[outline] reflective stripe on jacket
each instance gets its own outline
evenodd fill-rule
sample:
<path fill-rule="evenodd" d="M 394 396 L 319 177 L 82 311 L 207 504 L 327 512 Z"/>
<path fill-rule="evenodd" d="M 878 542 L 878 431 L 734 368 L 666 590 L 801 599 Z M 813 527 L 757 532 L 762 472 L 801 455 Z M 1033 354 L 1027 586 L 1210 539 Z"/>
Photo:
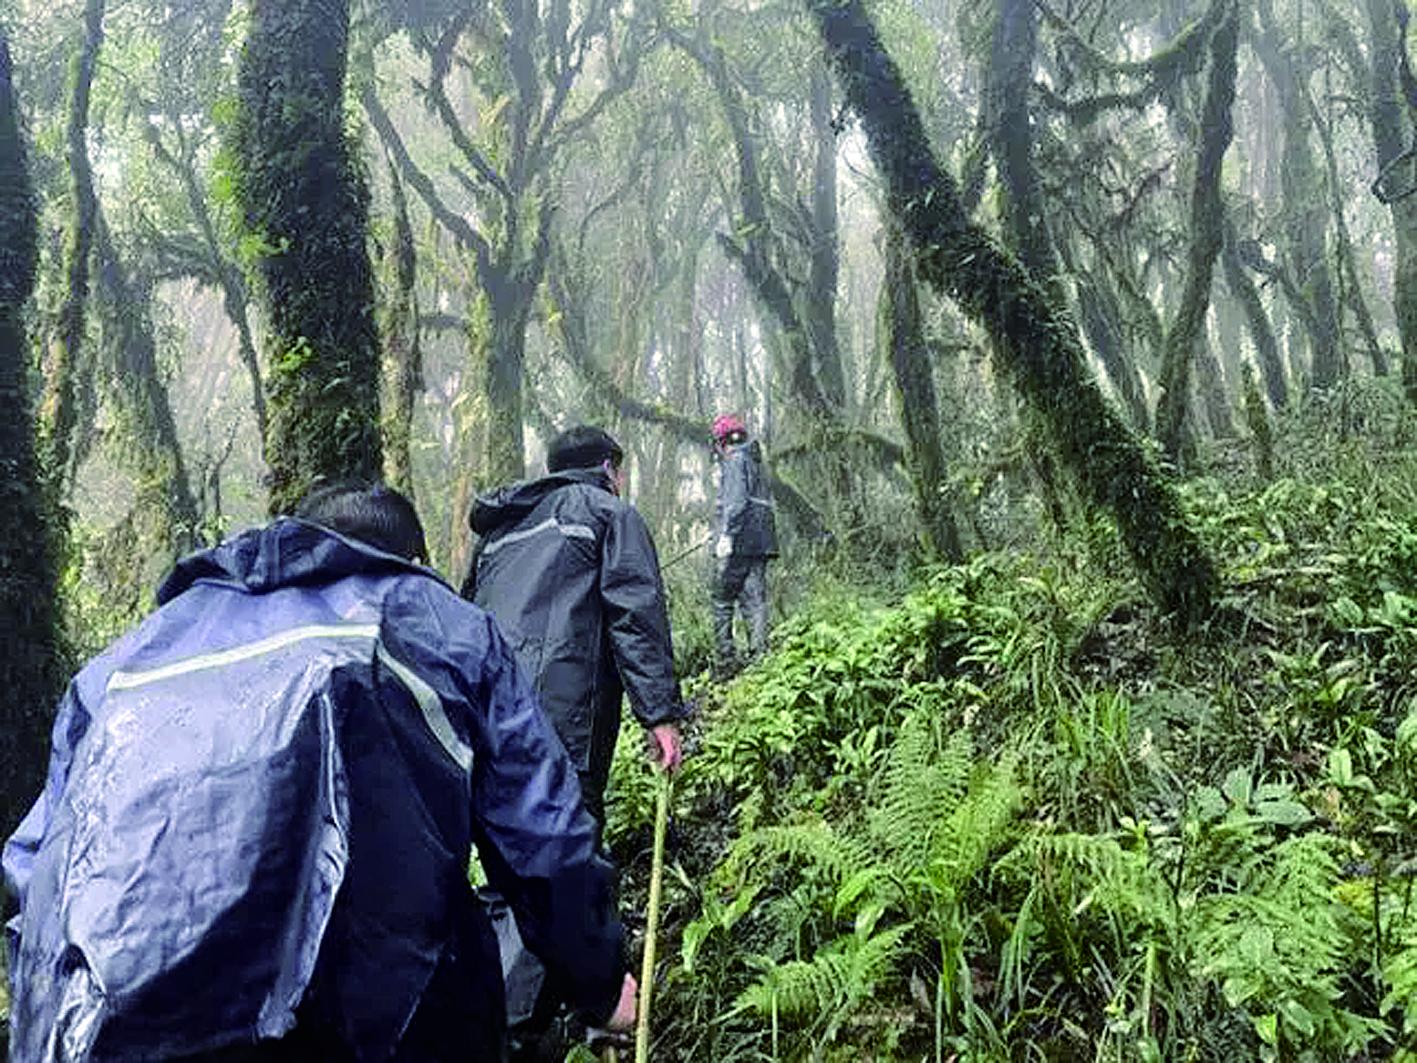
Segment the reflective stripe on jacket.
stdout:
<path fill-rule="evenodd" d="M 618 732 L 622 695 L 627 693 L 633 713 L 646 728 L 686 715 L 674 675 L 670 630 L 656 552 L 648 528 L 639 513 L 612 492 L 606 475 L 598 469 L 563 471 L 537 480 L 516 484 L 478 499 L 471 515 L 472 528 L 481 536 L 463 593 L 496 617 L 578 769 L 599 789 L 603 789 Z"/>
<path fill-rule="evenodd" d="M 19 1063 L 71 1060 L 157 1060 L 283 1035 L 308 1016 L 330 1030 L 361 1060 L 388 1059 L 409 1022 L 470 898 L 465 872 L 474 841 L 490 877 L 513 900 L 525 937 L 572 989 L 575 1003 L 599 1019 L 609 1014 L 618 996 L 622 967 L 606 867 L 594 853 L 595 827 L 583 808 L 575 775 L 494 624 L 429 571 L 300 521 L 281 520 L 182 561 L 159 591 L 160 608 L 77 674 L 60 705 L 46 789 L 4 849 L 4 870 L 21 903 L 12 958 L 11 1059 Z"/>

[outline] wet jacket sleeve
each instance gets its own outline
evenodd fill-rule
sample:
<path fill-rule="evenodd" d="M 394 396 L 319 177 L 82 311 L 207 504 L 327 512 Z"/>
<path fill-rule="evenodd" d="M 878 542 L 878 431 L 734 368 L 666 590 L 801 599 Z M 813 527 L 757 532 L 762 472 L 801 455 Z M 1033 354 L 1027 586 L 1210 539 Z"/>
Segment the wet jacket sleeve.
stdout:
<path fill-rule="evenodd" d="M 597 853 L 595 825 L 584 807 L 575 770 L 493 622 L 483 614 L 488 646 L 473 704 L 484 707 L 473 734 L 472 833 L 490 882 L 510 900 L 522 935 L 529 948 L 543 961 L 563 996 L 591 1023 L 604 1024 L 617 1005 L 624 973 L 621 928 L 615 911 L 611 868 Z"/>
<path fill-rule="evenodd" d="M 747 456 L 737 449 L 727 455 L 722 463 L 720 493 L 721 533 L 737 539 L 743 531 L 749 503 L 750 488 Z"/>
<path fill-rule="evenodd" d="M 17 900 L 22 914 L 35 858 L 55 807 L 67 782 L 75 748 L 88 728 L 90 717 L 80 697 L 78 682 L 73 682 L 60 703 L 52 733 L 50 758 L 45 788 L 13 834 L 5 843 L 2 862 L 6 885 Z M 16 915 L 6 926 L 13 957 L 17 946 L 20 916 Z"/>
<path fill-rule="evenodd" d="M 600 591 L 615 664 L 637 719 L 647 728 L 683 718 L 687 714 L 674 678 L 672 640 L 657 556 L 649 531 L 641 515 L 629 506 L 617 507 L 608 525 L 601 558 Z"/>

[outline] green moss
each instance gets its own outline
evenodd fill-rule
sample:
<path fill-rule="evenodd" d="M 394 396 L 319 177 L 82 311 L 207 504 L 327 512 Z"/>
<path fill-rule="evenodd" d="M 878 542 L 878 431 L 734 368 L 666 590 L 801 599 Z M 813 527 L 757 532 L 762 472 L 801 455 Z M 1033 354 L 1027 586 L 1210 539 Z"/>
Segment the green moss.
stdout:
<path fill-rule="evenodd" d="M 998 359 L 1010 372 L 1023 396 L 1039 411 L 1064 462 L 1090 503 L 1111 514 L 1143 579 L 1153 595 L 1185 624 L 1208 615 L 1217 589 L 1214 568 L 1182 512 L 1172 485 L 1102 394 L 1089 372 L 1075 326 L 1019 262 L 965 216 L 954 182 L 936 162 L 918 114 L 897 68 L 885 51 L 859 0 L 808 0 L 843 82 L 849 102 L 862 118 L 874 161 L 887 186 L 887 204 L 913 240 L 922 277 L 957 304 L 991 336 Z"/>
<path fill-rule="evenodd" d="M 270 468 L 272 512 L 288 511 L 317 477 L 377 477 L 381 470 L 378 343 L 374 319 L 372 271 L 365 243 L 369 196 L 344 129 L 344 84 L 349 25 L 348 3 L 255 0 L 239 80 L 240 107 L 233 129 L 236 189 L 247 237 L 245 247 L 256 259 L 268 318 L 271 365 L 267 386 L 271 414 L 265 454 Z"/>

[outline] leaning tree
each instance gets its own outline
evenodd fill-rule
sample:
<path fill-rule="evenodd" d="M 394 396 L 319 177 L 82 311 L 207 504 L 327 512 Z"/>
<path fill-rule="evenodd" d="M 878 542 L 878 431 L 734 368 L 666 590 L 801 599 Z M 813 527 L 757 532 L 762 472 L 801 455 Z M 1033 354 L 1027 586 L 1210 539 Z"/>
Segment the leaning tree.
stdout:
<path fill-rule="evenodd" d="M 1150 593 L 1184 623 L 1199 621 L 1211 612 L 1217 587 L 1214 566 L 1186 520 L 1173 486 L 1106 400 L 1089 372 L 1076 328 L 1056 302 L 1025 268 L 965 215 L 956 183 L 937 162 L 912 98 L 860 0 L 806 0 L 843 84 L 847 101 L 861 118 L 872 157 L 885 185 L 887 206 L 914 243 L 920 276 L 938 291 L 950 297 L 989 334 L 996 354 L 1032 406 L 1038 410 L 1061 457 L 1093 504 L 1111 513 Z"/>

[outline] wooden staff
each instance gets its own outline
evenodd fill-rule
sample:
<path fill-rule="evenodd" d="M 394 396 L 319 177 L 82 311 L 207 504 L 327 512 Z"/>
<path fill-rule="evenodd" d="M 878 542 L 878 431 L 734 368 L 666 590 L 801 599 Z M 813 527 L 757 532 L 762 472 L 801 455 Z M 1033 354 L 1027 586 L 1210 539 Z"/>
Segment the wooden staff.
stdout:
<path fill-rule="evenodd" d="M 655 949 L 659 918 L 661 888 L 664 866 L 664 853 L 671 781 L 668 773 L 662 773 L 658 787 L 652 863 L 645 939 L 640 980 L 640 1003 L 636 1036 L 635 1063 L 649 1063 L 650 1012 L 655 960 Z"/>

